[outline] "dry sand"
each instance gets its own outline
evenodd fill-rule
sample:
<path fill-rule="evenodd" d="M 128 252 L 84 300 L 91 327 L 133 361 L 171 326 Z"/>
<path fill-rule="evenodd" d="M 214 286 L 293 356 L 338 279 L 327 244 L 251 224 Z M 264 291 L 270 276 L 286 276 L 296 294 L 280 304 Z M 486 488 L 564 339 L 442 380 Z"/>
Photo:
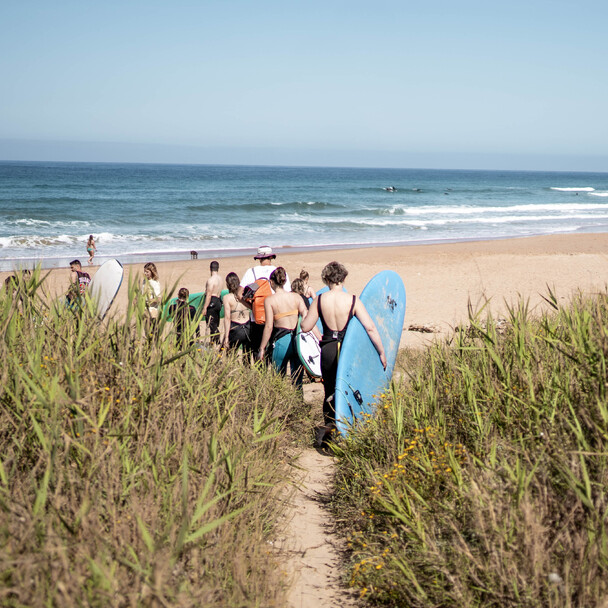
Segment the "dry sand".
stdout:
<path fill-rule="evenodd" d="M 345 285 L 350 292 L 358 294 L 373 275 L 384 269 L 393 269 L 403 277 L 407 293 L 405 327 L 427 325 L 438 327 L 443 334 L 467 319 L 467 305 L 469 301 L 477 308 L 489 299 L 491 309 L 498 315 L 505 313 L 505 303 L 512 303 L 521 296 L 529 300 L 531 308 L 544 305 L 541 294 L 547 294 L 547 285 L 554 289 L 560 299 L 566 300 L 578 289 L 588 292 L 604 289 L 608 276 L 608 234 L 578 234 L 447 244 L 379 247 L 324 251 L 280 252 L 275 263 L 284 266 L 292 280 L 304 267 L 310 274 L 310 282 L 314 289 L 322 288 L 320 273 L 326 263 L 334 259 L 344 263 L 350 272 Z M 209 273 L 209 259 L 157 262 L 163 289 L 185 286 L 192 292 L 202 291 Z M 50 270 L 46 285 L 52 296 L 60 296 L 68 285 L 69 269 Z M 247 268 L 255 264 L 252 257 L 220 258 L 220 273 L 224 275 L 233 270 L 241 277 Z M 127 302 L 127 286 L 130 278 L 141 277 L 143 265 L 126 266 L 125 279 L 114 305 L 114 311 L 124 310 Z M 405 330 L 402 339 L 402 346 L 424 344 L 435 335 Z M 83 268 L 93 275 L 98 266 L 88 267 Z M 10 272 L 0 272 L 0 278 L 4 279 Z"/>

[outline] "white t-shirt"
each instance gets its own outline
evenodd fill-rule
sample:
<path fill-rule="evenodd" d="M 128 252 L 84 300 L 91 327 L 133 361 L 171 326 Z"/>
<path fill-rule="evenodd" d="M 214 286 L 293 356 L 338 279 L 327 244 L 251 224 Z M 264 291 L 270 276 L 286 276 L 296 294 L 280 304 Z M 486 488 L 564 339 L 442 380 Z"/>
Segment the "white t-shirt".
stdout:
<path fill-rule="evenodd" d="M 248 269 L 241 280 L 240 285 L 243 288 L 252 283 L 258 279 L 263 278 L 269 279 L 271 274 L 278 267 L 271 265 L 260 265 Z M 286 272 L 286 282 L 284 286 L 284 291 L 291 291 L 291 283 Z"/>
<path fill-rule="evenodd" d="M 161 295 L 161 290 L 159 281 L 152 279 L 144 279 L 142 286 L 142 292 L 146 295 L 146 300 L 158 299 Z M 154 303 L 149 305 L 149 307 L 154 308 L 158 308 L 158 303 Z"/>
<path fill-rule="evenodd" d="M 259 265 L 249 269 L 245 272 L 239 286 L 244 288 L 248 285 L 261 278 L 269 279 L 271 274 L 278 267 L 271 265 Z M 286 282 L 284 286 L 285 291 L 291 291 L 291 284 L 288 276 L 286 272 Z M 250 317 L 252 321 L 254 321 L 253 312 L 251 312 Z"/>

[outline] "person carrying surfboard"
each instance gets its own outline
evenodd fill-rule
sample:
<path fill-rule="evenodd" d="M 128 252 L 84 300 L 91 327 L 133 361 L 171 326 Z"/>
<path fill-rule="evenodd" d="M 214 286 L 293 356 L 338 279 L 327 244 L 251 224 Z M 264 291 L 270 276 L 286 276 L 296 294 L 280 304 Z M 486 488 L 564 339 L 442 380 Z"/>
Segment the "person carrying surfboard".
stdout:
<path fill-rule="evenodd" d="M 82 271 L 81 262 L 77 259 L 70 262 L 70 285 L 66 297 L 66 303 L 69 308 L 75 307 L 79 310 L 82 306 L 82 302 L 88 287 L 91 282 L 91 278 L 89 274 Z"/>
<path fill-rule="evenodd" d="M 275 293 L 265 299 L 264 304 L 266 320 L 257 359 L 263 360 L 267 346 L 272 341 L 273 345 L 272 356 L 272 363 L 278 371 L 285 375 L 289 363 L 291 379 L 296 388 L 302 389 L 303 367 L 300 361 L 295 340 L 295 335 L 299 316 L 306 317 L 308 311 L 300 295 L 296 293 L 286 291 L 287 273 L 283 267 L 278 267 L 271 274 L 269 278 L 272 289 Z"/>
<path fill-rule="evenodd" d="M 355 315 L 365 329 L 377 352 L 383 366 L 386 370 L 387 360 L 380 336 L 374 323 L 362 302 L 355 295 L 350 295 L 344 291 L 343 284 L 348 274 L 347 269 L 340 263 L 333 261 L 326 265 L 321 274 L 322 281 L 329 287 L 328 291 L 316 297 L 311 306 L 308 314 L 301 324 L 301 332 L 311 331 L 319 318 L 323 328 L 323 334 L 321 342 L 321 369 L 324 388 L 323 416 L 325 426 L 320 428 L 317 437 L 317 444 L 321 445 L 326 434 L 335 428 L 335 416 L 334 397 L 340 348 L 349 323 Z"/>

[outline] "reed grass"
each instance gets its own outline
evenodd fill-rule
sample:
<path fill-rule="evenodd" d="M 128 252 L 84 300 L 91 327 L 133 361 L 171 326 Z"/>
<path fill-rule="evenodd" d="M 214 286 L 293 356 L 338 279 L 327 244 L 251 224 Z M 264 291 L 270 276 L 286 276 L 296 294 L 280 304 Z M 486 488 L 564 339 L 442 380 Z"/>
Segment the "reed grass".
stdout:
<path fill-rule="evenodd" d="M 310 424 L 300 396 L 289 383 L 264 367 L 243 365 L 235 355 L 223 355 L 202 343 L 180 350 L 161 319 L 156 327 L 149 326 L 135 280 L 129 287 L 129 302 L 126 317 L 99 322 L 90 302 L 74 313 L 44 295 L 44 278 L 38 270 L 28 279 L 20 276 L 14 290 L 0 292 L 0 602 L 1 606 L 283 606 L 288 580 L 269 541 L 277 535 L 277 523 L 284 509 L 285 484 L 289 476 L 293 441 Z"/>
<path fill-rule="evenodd" d="M 504 330 L 488 315 L 471 313 L 469 330 L 456 333 L 453 340 L 417 353 L 402 353 L 399 364 L 405 376 L 380 398 L 376 416 L 333 448 L 339 460 L 333 507 L 350 547 L 348 581 L 370 604 L 392 606 L 548 606 L 608 606 L 608 404 L 606 399 L 608 348 L 608 293 L 578 298 L 564 308 L 553 293 L 545 296 L 553 311 L 536 318 L 524 302 L 510 309 Z"/>

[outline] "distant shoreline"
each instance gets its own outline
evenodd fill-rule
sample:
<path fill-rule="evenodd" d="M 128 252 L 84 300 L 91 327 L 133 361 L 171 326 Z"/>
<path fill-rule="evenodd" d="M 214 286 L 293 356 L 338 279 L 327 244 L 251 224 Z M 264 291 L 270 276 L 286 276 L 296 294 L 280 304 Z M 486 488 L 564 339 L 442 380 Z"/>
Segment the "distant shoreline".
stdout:
<path fill-rule="evenodd" d="M 518 241 L 535 238 L 573 236 L 587 234 L 608 234 L 608 230 L 591 231 L 582 229 L 575 232 L 552 234 L 534 234 L 522 236 L 503 236 L 476 238 L 434 239 L 411 241 L 324 244 L 316 245 L 291 245 L 273 246 L 273 250 L 278 254 L 283 254 L 366 249 L 394 247 L 406 247 L 454 245 L 460 243 L 478 243 L 513 240 Z M 38 263 L 43 270 L 66 268 L 73 259 L 80 259 L 84 267 L 88 265 L 86 252 L 79 255 L 65 256 L 6 258 L 0 257 L 0 272 L 10 272 L 22 269 L 33 269 Z M 95 267 L 110 259 L 118 259 L 123 265 L 140 264 L 148 261 L 159 262 L 178 262 L 192 259 L 190 250 L 160 251 L 132 252 L 119 255 L 105 255 L 101 253 L 95 255 Z M 256 249 L 251 247 L 197 250 L 198 259 L 214 259 L 246 257 Z"/>

